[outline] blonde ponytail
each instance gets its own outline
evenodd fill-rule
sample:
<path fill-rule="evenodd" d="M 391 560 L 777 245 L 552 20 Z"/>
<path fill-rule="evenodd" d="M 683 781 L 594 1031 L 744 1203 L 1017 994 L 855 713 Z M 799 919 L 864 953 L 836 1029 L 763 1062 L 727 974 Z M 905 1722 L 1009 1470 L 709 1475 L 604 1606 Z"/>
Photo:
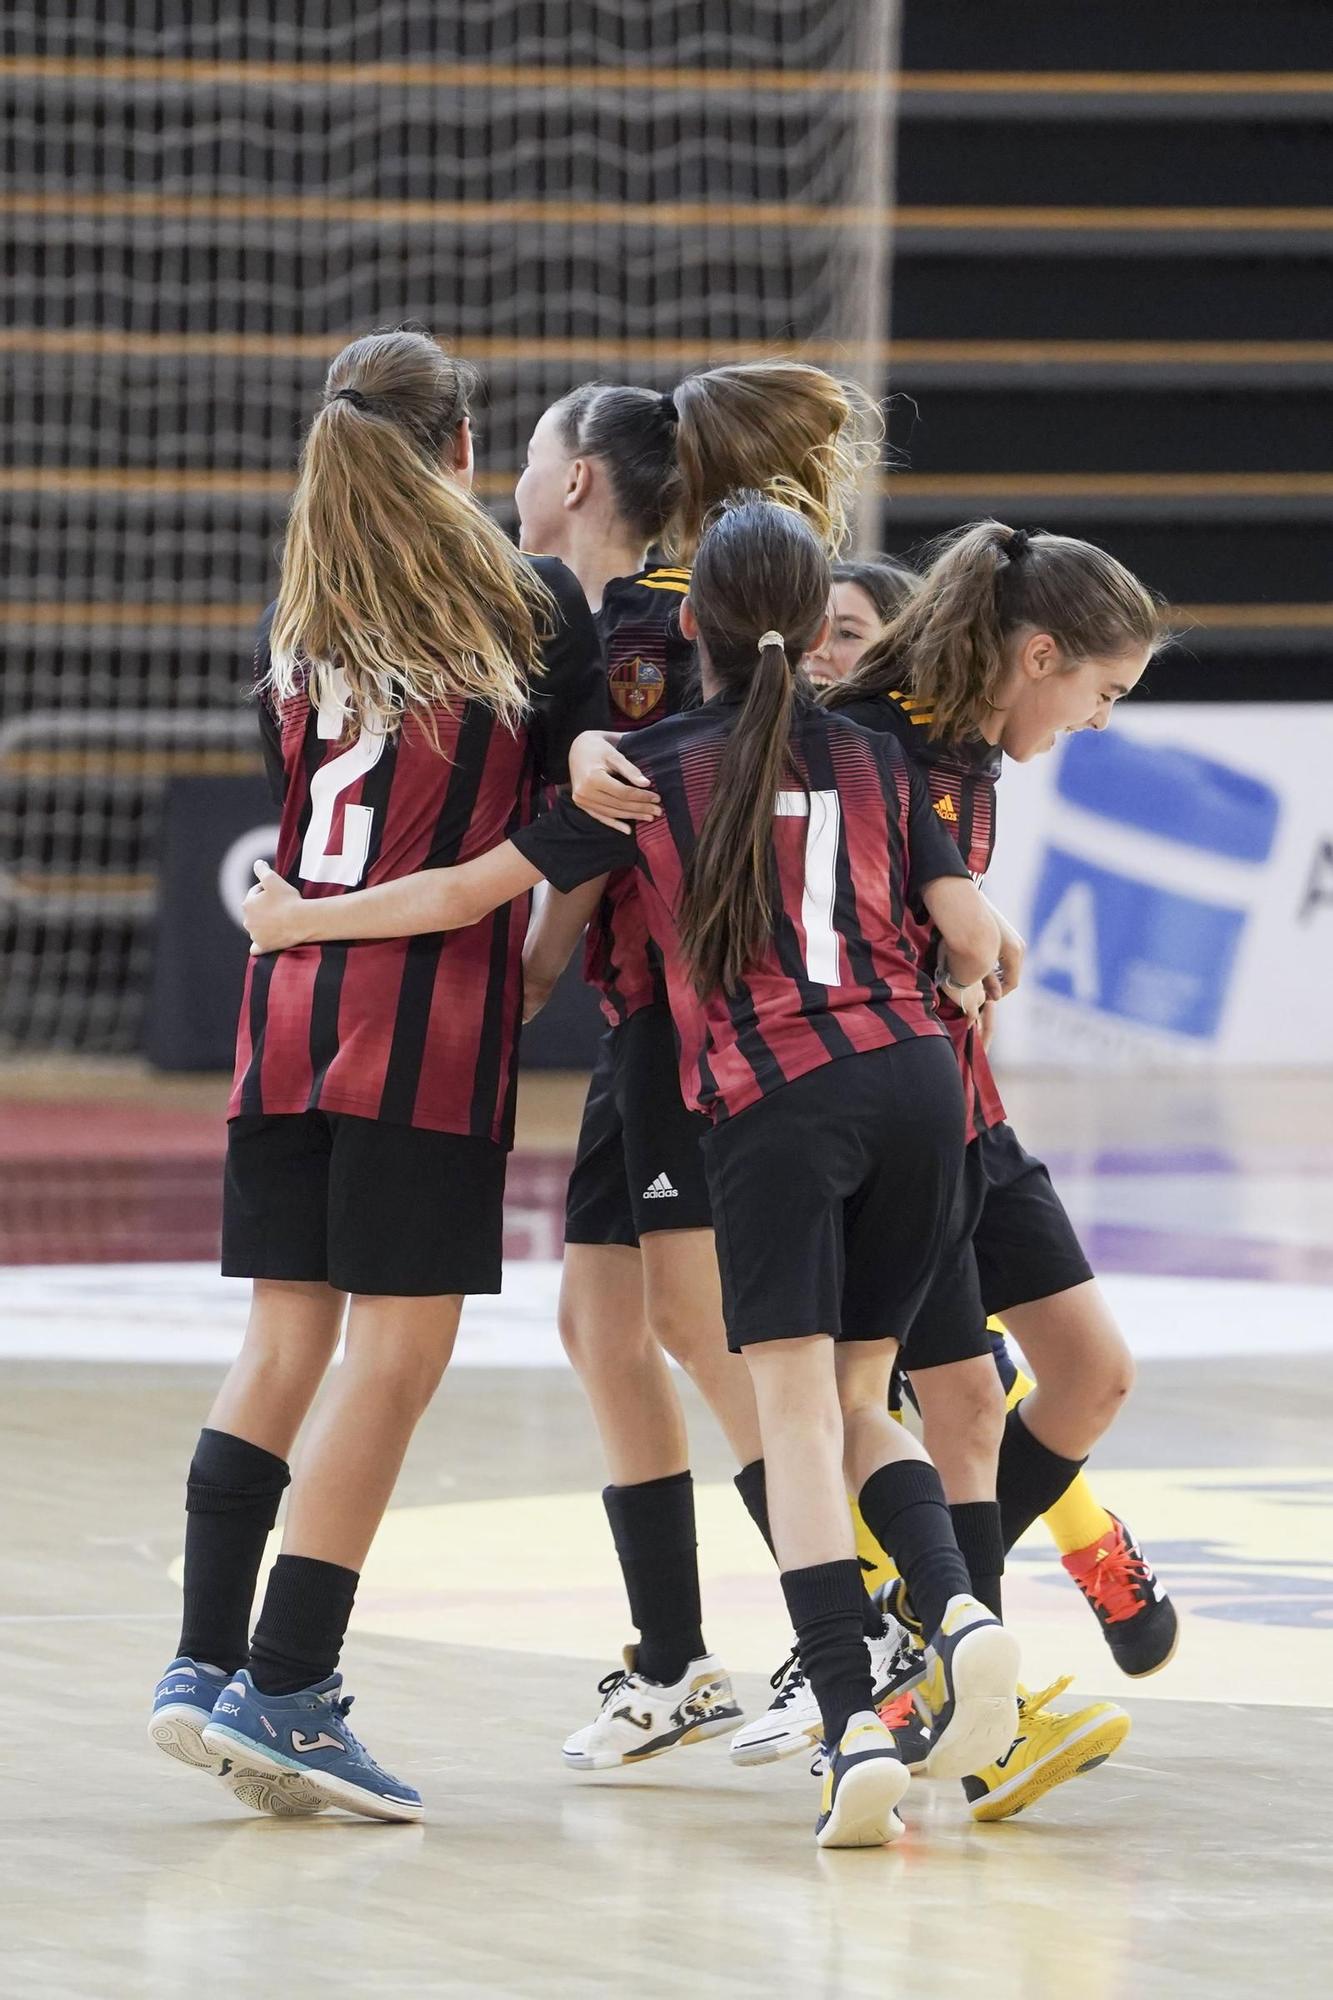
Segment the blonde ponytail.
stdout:
<path fill-rule="evenodd" d="M 390 734 L 412 715 L 436 742 L 435 712 L 473 699 L 513 730 L 527 710 L 529 677 L 541 672 L 540 643 L 553 611 L 545 587 L 491 518 L 441 466 L 467 413 L 471 374 L 425 335 L 405 330 L 369 336 L 346 347 L 329 369 L 323 405 L 309 427 L 290 511 L 278 600 L 271 634 L 272 688 L 280 699 L 303 689 L 319 705 L 343 676 L 349 727 Z"/>
<path fill-rule="evenodd" d="M 1136 647 L 1159 648 L 1169 635 L 1164 608 L 1130 570 L 1099 546 L 1072 537 L 1013 529 L 992 519 L 958 529 L 935 544 L 935 553 L 903 605 L 848 679 L 828 692 L 826 706 L 835 709 L 862 698 L 901 689 L 912 692 L 931 713 L 930 734 L 936 738 L 976 737 L 990 720 L 1009 668 L 1008 641 L 1019 629 L 1050 633 L 1072 667 L 1091 658 L 1114 657 Z"/>
<path fill-rule="evenodd" d="M 881 414 L 864 390 L 805 362 L 774 360 L 719 367 L 685 378 L 671 394 L 677 417 L 676 442 L 677 488 L 662 540 L 674 560 L 690 560 L 712 515 L 733 493 L 744 490 L 797 511 L 807 520 L 829 556 L 836 555 L 848 540 L 858 489 L 878 459 L 883 437 Z"/>

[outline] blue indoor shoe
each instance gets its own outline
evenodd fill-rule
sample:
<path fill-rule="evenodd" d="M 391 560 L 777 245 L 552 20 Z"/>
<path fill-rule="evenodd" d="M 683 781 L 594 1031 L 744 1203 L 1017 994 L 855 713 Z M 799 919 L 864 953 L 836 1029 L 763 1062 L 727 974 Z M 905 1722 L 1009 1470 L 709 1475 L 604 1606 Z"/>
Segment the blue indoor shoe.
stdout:
<path fill-rule="evenodd" d="M 164 1753 L 197 1770 L 217 1774 L 222 1764 L 221 1756 L 204 1746 L 201 1734 L 209 1722 L 218 1697 L 227 1683 L 228 1675 L 182 1655 L 170 1664 L 156 1684 L 148 1730 L 150 1738 Z"/>
<path fill-rule="evenodd" d="M 326 1802 L 374 1819 L 415 1822 L 423 1817 L 420 1793 L 380 1769 L 350 1729 L 346 1719 L 353 1698 L 341 1695 L 342 1677 L 336 1673 L 316 1685 L 292 1694 L 276 1696 L 260 1692 L 244 1668 L 223 1687 L 201 1739 L 213 1755 L 228 1759 L 237 1770 L 280 1776 L 296 1775 Z"/>

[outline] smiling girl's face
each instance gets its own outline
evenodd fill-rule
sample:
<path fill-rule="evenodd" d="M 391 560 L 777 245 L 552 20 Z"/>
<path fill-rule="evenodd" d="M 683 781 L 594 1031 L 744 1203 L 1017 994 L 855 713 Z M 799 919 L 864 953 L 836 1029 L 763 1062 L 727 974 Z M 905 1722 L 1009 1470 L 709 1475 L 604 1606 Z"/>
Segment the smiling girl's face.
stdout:
<path fill-rule="evenodd" d="M 995 705 L 993 726 L 983 732 L 1012 759 L 1022 763 L 1052 749 L 1062 735 L 1090 728 L 1103 729 L 1108 725 L 1115 702 L 1131 692 L 1145 672 L 1151 654 L 1148 648 L 1134 649 L 1118 656 L 1088 659 L 1071 666 L 1050 634 L 1029 631 L 1015 635 L 1015 654 L 1006 685 Z"/>
<path fill-rule="evenodd" d="M 823 646 L 807 655 L 806 662 L 812 678 L 825 684 L 843 681 L 848 677 L 874 642 L 881 636 L 885 626 L 867 592 L 853 581 L 834 581 L 831 595 L 829 635 Z"/>

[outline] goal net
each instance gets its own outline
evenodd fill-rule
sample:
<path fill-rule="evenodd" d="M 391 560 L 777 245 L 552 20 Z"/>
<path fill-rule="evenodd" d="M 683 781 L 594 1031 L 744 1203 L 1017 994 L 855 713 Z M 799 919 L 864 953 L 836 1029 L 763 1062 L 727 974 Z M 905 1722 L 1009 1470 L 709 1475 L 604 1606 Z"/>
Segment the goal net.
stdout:
<path fill-rule="evenodd" d="M 297 441 L 332 353 L 355 332 L 416 318 L 484 371 L 480 490 L 504 520 L 528 433 L 545 403 L 587 378 L 670 385 L 691 367 L 766 351 L 803 353 L 878 386 L 885 338 L 896 0 L 642 0 L 397 0 L 190 9 L 114 0 L 95 9 L 10 8 L 0 49 L 5 108 L 3 207 L 8 263 L 3 494 L 8 558 L 0 703 L 0 1048 L 134 1051 L 150 972 L 161 800 L 173 777 L 253 768 L 252 723 L 242 701 L 254 618 L 271 590 Z"/>

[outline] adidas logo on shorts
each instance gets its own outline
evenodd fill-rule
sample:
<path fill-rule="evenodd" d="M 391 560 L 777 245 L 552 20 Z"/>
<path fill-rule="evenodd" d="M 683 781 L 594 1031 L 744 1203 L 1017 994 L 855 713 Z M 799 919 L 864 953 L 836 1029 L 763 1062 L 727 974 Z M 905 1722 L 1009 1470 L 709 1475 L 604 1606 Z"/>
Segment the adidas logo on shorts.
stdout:
<path fill-rule="evenodd" d="M 668 1198 L 677 1198 L 678 1192 L 664 1173 L 659 1173 L 643 1192 L 641 1199 Z"/>

